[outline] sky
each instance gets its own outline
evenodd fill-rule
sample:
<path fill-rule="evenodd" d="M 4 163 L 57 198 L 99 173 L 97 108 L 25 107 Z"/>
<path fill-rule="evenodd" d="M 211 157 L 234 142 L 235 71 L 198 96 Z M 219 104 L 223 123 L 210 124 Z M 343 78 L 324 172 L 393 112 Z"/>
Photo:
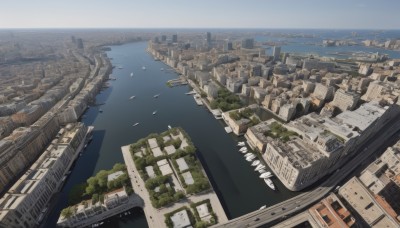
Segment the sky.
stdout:
<path fill-rule="evenodd" d="M 0 28 L 313 28 L 336 29 L 400 29 L 400 0 L 267 0 L 143 0 L 139 1 L 135 0 L 0 0 Z"/>

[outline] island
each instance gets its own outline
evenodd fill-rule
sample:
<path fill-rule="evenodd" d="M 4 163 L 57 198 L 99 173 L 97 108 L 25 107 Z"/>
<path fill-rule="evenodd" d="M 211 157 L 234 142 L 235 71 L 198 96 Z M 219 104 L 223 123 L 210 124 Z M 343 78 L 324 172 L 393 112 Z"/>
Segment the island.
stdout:
<path fill-rule="evenodd" d="M 160 134 L 151 134 L 145 138 L 139 140 L 135 143 L 122 147 L 122 151 L 124 159 L 133 188 L 134 192 L 140 196 L 144 202 L 144 210 L 149 227 L 185 227 L 189 226 L 198 227 L 207 227 L 222 222 L 227 221 L 227 217 L 221 204 L 209 181 L 206 173 L 196 155 L 196 149 L 185 131 L 181 128 L 172 128 Z"/>

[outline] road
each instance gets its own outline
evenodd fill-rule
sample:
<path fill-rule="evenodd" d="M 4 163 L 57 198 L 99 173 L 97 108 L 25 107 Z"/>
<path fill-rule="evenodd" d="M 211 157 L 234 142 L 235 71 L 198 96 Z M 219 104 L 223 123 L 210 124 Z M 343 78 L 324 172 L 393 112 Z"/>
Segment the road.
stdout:
<path fill-rule="evenodd" d="M 318 201 L 328 194 L 335 187 L 366 159 L 377 150 L 381 149 L 383 145 L 390 141 L 391 137 L 400 131 L 400 120 L 395 123 L 389 122 L 377 133 L 375 134 L 375 138 L 366 141 L 360 148 L 356 155 L 347 162 L 342 168 L 337 170 L 334 174 L 317 188 L 267 208 L 249 213 L 240 217 L 231 220 L 224 224 L 218 224 L 213 227 L 257 227 L 265 225 L 271 226 L 271 224 L 284 219 L 287 217 L 304 210 L 317 201 Z M 400 115 L 397 115 L 397 117 L 392 119 L 400 119 Z"/>

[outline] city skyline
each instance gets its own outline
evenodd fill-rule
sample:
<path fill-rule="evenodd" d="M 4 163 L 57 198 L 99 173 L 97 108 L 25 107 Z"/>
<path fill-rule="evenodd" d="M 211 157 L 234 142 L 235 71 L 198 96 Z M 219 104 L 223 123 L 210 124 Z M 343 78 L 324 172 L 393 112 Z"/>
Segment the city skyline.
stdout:
<path fill-rule="evenodd" d="M 20 1 L 3 3 L 0 12 L 0 28 L 273 28 L 314 29 L 400 29 L 398 22 L 400 18 L 396 11 L 400 6 L 400 2 L 394 0 L 376 1 L 369 0 L 363 1 L 359 0 L 347 1 L 341 0 L 329 3 L 315 0 L 305 1 L 300 4 L 294 0 L 258 2 L 254 0 L 248 1 L 232 2 L 224 0 L 216 2 L 207 1 L 195 2 L 189 2 L 181 0 L 174 0 L 166 2 L 159 2 L 154 0 L 141 2 L 124 0 L 113 4 L 102 0 L 98 1 L 89 0 L 84 2 L 72 1 L 57 2 L 46 0 L 32 2 L 22 0 Z"/>

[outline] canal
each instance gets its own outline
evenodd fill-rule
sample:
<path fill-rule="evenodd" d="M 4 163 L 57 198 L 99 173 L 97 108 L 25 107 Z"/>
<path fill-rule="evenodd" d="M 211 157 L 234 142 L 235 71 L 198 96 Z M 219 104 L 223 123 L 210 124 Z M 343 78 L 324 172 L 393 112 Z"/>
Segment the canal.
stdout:
<path fill-rule="evenodd" d="M 225 132 L 223 122 L 214 118 L 205 107 L 196 105 L 192 96 L 184 95 L 192 89 L 187 86 L 170 88 L 165 84 L 168 80 L 176 78 L 177 74 L 162 62 L 156 61 L 145 50 L 147 45 L 146 41 L 115 46 L 107 54 L 111 59 L 113 66 L 122 66 L 122 69 L 115 67 L 111 75 L 118 80 L 108 82 L 111 86 L 96 96 L 96 103 L 106 103 L 100 106 L 94 106 L 89 108 L 82 119 L 85 124 L 95 126 L 92 141 L 77 161 L 73 170 L 64 187 L 58 197 L 57 202 L 46 223 L 46 227 L 54 227 L 61 209 L 67 206 L 68 193 L 74 185 L 80 184 L 100 170 L 105 169 L 111 169 L 114 164 L 123 161 L 121 150 L 121 146 L 132 143 L 150 134 L 167 130 L 167 125 L 183 127 L 188 133 L 197 149 L 197 153 L 202 162 L 227 214 L 228 218 L 234 218 L 258 209 L 264 205 L 273 205 L 294 196 L 299 193 L 289 192 L 277 179 L 273 178 L 277 190 L 273 191 L 269 188 L 238 151 L 237 142 L 238 138 Z M 147 227 L 145 216 L 140 212 L 119 221 L 113 221 L 113 227 Z M 159 98 L 154 98 L 155 94 L 159 94 Z M 152 115 L 153 111 L 157 111 L 157 115 Z M 141 123 L 137 126 L 131 126 L 136 123 Z M 133 95 L 135 99 L 128 99 Z M 144 65 L 146 70 L 141 69 Z M 103 110 L 100 114 L 99 109 Z"/>

